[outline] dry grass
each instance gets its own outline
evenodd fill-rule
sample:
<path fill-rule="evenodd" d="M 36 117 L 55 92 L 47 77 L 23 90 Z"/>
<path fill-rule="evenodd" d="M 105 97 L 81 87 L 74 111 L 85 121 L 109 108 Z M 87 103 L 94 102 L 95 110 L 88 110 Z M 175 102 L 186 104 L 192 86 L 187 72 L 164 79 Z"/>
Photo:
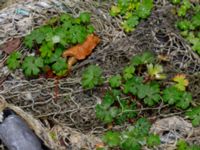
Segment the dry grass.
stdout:
<path fill-rule="evenodd" d="M 23 1 L 21 0 L 0 0 L 0 9 L 6 8 L 7 7 L 15 3 Z"/>

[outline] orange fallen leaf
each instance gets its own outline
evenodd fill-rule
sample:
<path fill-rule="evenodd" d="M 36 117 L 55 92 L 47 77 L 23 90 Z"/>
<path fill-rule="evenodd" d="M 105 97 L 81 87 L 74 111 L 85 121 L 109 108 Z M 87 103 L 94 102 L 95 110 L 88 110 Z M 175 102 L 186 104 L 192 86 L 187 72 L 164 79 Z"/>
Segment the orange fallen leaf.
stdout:
<path fill-rule="evenodd" d="M 93 50 L 97 45 L 100 41 L 100 38 L 97 36 L 93 34 L 91 34 L 87 36 L 86 40 L 82 44 L 78 44 L 70 48 L 63 52 L 62 56 L 65 58 L 70 57 L 68 61 L 68 69 L 70 70 L 73 64 L 76 63 L 77 60 L 82 60 L 84 59 L 91 54 Z"/>
<path fill-rule="evenodd" d="M 104 143 L 98 143 L 95 145 L 96 149 L 100 148 L 104 148 L 105 147 Z"/>

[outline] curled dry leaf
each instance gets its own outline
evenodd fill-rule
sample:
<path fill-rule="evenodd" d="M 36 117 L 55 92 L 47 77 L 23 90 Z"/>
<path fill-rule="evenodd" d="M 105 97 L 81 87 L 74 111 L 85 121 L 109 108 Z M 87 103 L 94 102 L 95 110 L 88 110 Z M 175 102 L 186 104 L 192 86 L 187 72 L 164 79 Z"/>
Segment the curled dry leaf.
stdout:
<path fill-rule="evenodd" d="M 8 54 L 9 54 L 18 49 L 21 43 L 21 40 L 18 38 L 14 39 L 13 39 L 9 41 L 3 45 L 1 47 L 2 50 Z"/>
<path fill-rule="evenodd" d="M 87 36 L 86 40 L 82 44 L 78 44 L 70 48 L 65 51 L 64 51 L 62 56 L 65 58 L 69 57 L 68 64 L 68 69 L 70 70 L 73 64 L 74 64 L 78 61 L 76 60 L 82 60 L 84 59 L 92 53 L 92 51 L 97 45 L 100 41 L 100 38 L 97 36 L 93 34 L 91 34 Z"/>

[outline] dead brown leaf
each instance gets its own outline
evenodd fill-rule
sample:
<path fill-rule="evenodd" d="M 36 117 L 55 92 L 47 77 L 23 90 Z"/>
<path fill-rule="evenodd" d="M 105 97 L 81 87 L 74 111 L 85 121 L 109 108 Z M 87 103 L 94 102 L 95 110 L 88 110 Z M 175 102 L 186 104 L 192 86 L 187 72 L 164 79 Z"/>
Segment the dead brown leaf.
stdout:
<path fill-rule="evenodd" d="M 21 39 L 19 38 L 15 38 L 17 39 L 13 39 L 2 45 L 0 49 L 6 53 L 9 54 L 16 50 L 20 47 L 21 41 Z"/>

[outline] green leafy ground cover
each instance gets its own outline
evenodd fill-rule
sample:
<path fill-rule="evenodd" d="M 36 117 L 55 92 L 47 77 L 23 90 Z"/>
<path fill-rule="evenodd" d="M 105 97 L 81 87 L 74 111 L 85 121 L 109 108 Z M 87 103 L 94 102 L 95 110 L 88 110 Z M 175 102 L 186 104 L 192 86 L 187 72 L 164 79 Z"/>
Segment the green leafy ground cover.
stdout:
<path fill-rule="evenodd" d="M 192 49 L 200 55 L 200 4 L 198 3 L 193 3 L 189 0 L 171 0 L 171 3 L 176 6 L 175 14 L 177 15 L 179 19 L 176 23 L 176 27 L 180 30 L 182 36 L 192 45 Z M 122 28 L 127 32 L 130 32 L 134 30 L 141 21 L 142 20 L 147 19 L 150 15 L 154 5 L 153 4 L 153 0 L 141 0 L 143 1 L 135 0 L 118 0 L 116 4 L 117 5 L 112 6 L 111 8 L 110 15 L 114 17 L 121 16 L 123 20 L 121 23 Z"/>
<path fill-rule="evenodd" d="M 119 16 L 119 15 L 123 17 L 123 22 L 121 23 L 122 27 L 126 32 L 130 32 L 134 30 L 137 25 L 139 24 L 142 19 L 146 19 L 150 14 L 153 7 L 153 0 L 142 0 L 144 1 L 136 0 L 118 0 L 116 5 L 112 6 L 111 10 L 110 12 L 111 16 L 116 17 L 114 16 Z"/>
<path fill-rule="evenodd" d="M 34 30 L 28 35 L 24 39 L 24 45 L 31 50 L 34 54 L 34 56 L 27 56 L 22 60 L 20 52 L 14 52 L 8 57 L 7 64 L 9 69 L 14 70 L 18 68 L 22 68 L 24 73 L 27 77 L 38 76 L 39 74 L 47 72 L 48 70 L 52 70 L 54 74 L 58 76 L 62 76 L 66 75 L 67 71 L 67 66 L 66 59 L 62 58 L 62 52 L 68 47 L 79 43 L 83 43 L 86 38 L 88 34 L 94 33 L 94 27 L 90 23 L 90 14 L 86 12 L 82 12 L 77 18 L 73 17 L 69 14 L 63 14 L 57 17 L 55 17 L 49 20 L 46 25 L 40 27 Z"/>
<path fill-rule="evenodd" d="M 176 23 L 176 27 L 180 30 L 181 34 L 191 45 L 193 50 L 199 54 L 200 56 L 200 7 L 199 3 L 194 4 L 192 3 L 188 0 L 184 0 L 180 1 L 172 0 L 173 5 L 177 5 L 177 9 L 176 12 L 179 18 L 179 19 Z"/>
<path fill-rule="evenodd" d="M 181 140 L 178 141 L 177 146 L 177 150 L 199 150 L 200 148 L 200 146 L 193 144 L 195 145 L 190 145 L 185 141 L 181 139 Z"/>
<path fill-rule="evenodd" d="M 82 76 L 82 84 L 84 88 L 89 89 L 93 89 L 98 86 L 103 86 L 103 84 L 109 84 L 109 89 L 108 87 L 106 93 L 103 98 L 101 103 L 96 105 L 96 117 L 105 124 L 114 126 L 117 125 L 121 125 L 127 122 L 135 122 L 134 120 L 139 117 L 138 112 L 139 108 L 138 103 L 144 107 L 152 107 L 157 105 L 163 102 L 169 106 L 167 107 L 173 107 L 176 109 L 181 109 L 186 111 L 186 116 L 191 119 L 194 126 L 198 126 L 200 123 L 200 116 L 199 118 L 200 111 L 200 107 L 194 108 L 191 106 L 192 100 L 192 96 L 190 92 L 187 92 L 188 81 L 184 74 L 179 74 L 172 78 L 171 81 L 167 81 L 167 74 L 164 73 L 164 69 L 162 65 L 158 62 L 154 54 L 148 51 L 143 53 L 136 55 L 131 59 L 130 63 L 126 66 L 121 74 L 114 75 L 107 79 L 102 76 L 102 71 L 100 67 L 92 65 L 88 67 Z M 129 149 L 140 150 L 144 146 L 153 147 L 160 144 L 159 136 L 149 133 L 150 124 L 146 118 L 140 118 L 134 125 L 133 129 L 126 131 L 119 132 L 111 131 L 106 132 L 103 137 L 103 141 L 110 147 L 119 147 L 124 150 L 131 150 Z M 103 77 L 107 83 L 102 81 Z M 97 74 L 93 74 L 92 72 L 97 72 Z M 89 83 L 91 84 L 84 84 Z"/>
<path fill-rule="evenodd" d="M 148 147 L 152 147 L 160 144 L 160 141 L 159 136 L 152 134 L 149 133 L 149 128 L 150 130 L 151 125 L 148 120 L 144 118 L 140 118 L 135 124 L 135 126 L 129 128 L 128 130 L 120 132 L 112 131 L 107 131 L 103 137 L 103 141 L 108 144 L 109 147 L 114 147 L 118 146 L 122 149 L 125 150 L 139 150 L 141 149 L 143 145 L 147 145 Z"/>

